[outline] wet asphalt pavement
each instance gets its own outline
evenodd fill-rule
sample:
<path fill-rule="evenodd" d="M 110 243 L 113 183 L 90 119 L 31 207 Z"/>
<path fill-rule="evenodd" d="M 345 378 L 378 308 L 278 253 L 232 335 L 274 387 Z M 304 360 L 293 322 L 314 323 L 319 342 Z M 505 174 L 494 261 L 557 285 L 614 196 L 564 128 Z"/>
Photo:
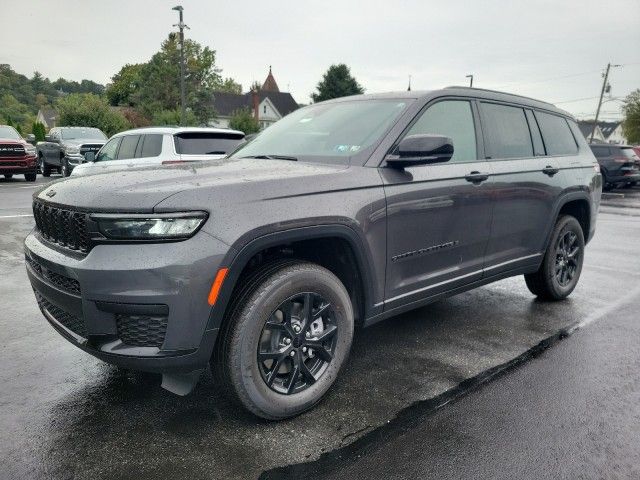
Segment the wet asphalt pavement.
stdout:
<path fill-rule="evenodd" d="M 636 307 L 640 299 L 640 259 L 636 252 L 640 233 L 640 189 L 607 196 L 599 217 L 596 237 L 588 247 L 582 279 L 569 300 L 555 304 L 536 301 L 520 277 L 505 280 L 394 318 L 357 333 L 351 358 L 338 382 L 318 408 L 295 419 L 278 423 L 261 421 L 225 403 L 207 374 L 191 396 L 179 398 L 159 388 L 160 376 L 122 371 L 96 360 L 66 342 L 45 321 L 37 307 L 25 273 L 21 242 L 34 223 L 29 215 L 32 184 L 0 181 L 0 365 L 0 478 L 296 478 L 414 478 L 637 478 L 640 447 L 640 352 Z M 559 342 L 581 322 L 586 324 Z"/>

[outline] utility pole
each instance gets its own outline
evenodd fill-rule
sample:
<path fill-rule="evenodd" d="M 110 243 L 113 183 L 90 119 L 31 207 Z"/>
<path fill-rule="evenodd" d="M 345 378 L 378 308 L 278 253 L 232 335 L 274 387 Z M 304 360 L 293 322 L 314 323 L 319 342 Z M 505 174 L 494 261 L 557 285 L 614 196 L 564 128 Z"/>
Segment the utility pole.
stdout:
<path fill-rule="evenodd" d="M 611 63 L 608 63 L 604 74 L 604 78 L 598 105 L 593 126 L 589 141 L 590 145 L 593 141 L 593 140 L 597 126 L 599 115 L 603 101 L 603 97 L 608 87 L 608 78 L 611 67 L 619 67 L 622 65 L 611 65 Z"/>
<path fill-rule="evenodd" d="M 184 28 L 189 28 L 183 21 L 183 7 L 179 5 L 171 9 L 179 12 L 179 23 L 174 25 L 179 27 L 180 55 L 180 86 L 181 108 L 180 122 L 184 127 L 186 117 L 185 80 L 184 50 Z"/>
<path fill-rule="evenodd" d="M 474 75 L 473 74 L 469 74 L 468 76 L 467 74 L 465 78 L 470 78 L 470 83 L 469 87 L 472 88 L 473 88 L 473 79 Z"/>

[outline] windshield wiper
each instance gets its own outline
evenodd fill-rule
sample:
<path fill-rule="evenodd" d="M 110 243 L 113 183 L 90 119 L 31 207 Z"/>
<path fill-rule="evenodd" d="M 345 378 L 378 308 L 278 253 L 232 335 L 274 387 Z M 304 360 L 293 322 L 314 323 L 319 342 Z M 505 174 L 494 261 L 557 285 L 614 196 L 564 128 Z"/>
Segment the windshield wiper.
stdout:
<path fill-rule="evenodd" d="M 270 155 L 263 154 L 259 155 L 253 155 L 242 157 L 240 158 L 268 159 L 286 160 L 291 161 L 295 161 L 299 160 L 296 157 L 283 155 Z"/>

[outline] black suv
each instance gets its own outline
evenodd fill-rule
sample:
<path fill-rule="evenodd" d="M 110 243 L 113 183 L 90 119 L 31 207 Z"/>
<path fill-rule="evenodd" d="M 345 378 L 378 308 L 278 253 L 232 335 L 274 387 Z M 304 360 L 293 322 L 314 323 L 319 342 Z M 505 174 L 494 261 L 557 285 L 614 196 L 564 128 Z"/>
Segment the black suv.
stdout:
<path fill-rule="evenodd" d="M 507 277 L 524 274 L 528 288 L 541 299 L 560 300 L 571 294 L 581 274 L 585 245 L 594 234 L 602 183 L 598 165 L 572 117 L 550 104 L 503 93 L 464 88 L 449 88 L 437 91 L 355 96 L 314 104 L 291 113 L 225 159 L 126 170 L 67 179 L 34 193 L 33 209 L 37 226 L 25 241 L 27 271 L 43 315 L 66 339 L 98 358 L 122 367 L 163 373 L 163 388 L 186 395 L 210 362 L 219 385 L 254 414 L 274 420 L 296 415 L 317 403 L 335 381 L 348 356 L 356 326 L 366 326 L 436 300 Z"/>
<path fill-rule="evenodd" d="M 635 186 L 640 180 L 640 159 L 636 154 L 632 146 L 600 144 L 589 145 L 600 166 L 603 179 L 603 186 L 606 191 L 616 187 L 628 187 Z"/>

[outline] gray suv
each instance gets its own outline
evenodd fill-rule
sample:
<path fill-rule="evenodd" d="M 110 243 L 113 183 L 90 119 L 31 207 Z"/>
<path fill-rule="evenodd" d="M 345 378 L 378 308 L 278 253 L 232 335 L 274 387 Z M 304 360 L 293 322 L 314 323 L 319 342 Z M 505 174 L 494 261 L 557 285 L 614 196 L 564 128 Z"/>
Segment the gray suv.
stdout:
<path fill-rule="evenodd" d="M 33 209 L 37 226 L 25 241 L 26 269 L 43 315 L 62 336 L 90 354 L 121 367 L 162 373 L 164 389 L 187 395 L 209 363 L 219 386 L 255 415 L 277 420 L 301 413 L 316 404 L 335 381 L 348 356 L 355 329 L 481 285 L 520 274 L 533 294 L 545 300 L 562 300 L 570 294 L 580 278 L 586 245 L 594 233 L 602 186 L 598 164 L 570 115 L 548 103 L 498 92 L 454 87 L 435 91 L 354 96 L 311 105 L 285 117 L 226 158 L 199 163 L 134 168 L 116 173 L 72 178 L 47 186 L 34 194 Z"/>

